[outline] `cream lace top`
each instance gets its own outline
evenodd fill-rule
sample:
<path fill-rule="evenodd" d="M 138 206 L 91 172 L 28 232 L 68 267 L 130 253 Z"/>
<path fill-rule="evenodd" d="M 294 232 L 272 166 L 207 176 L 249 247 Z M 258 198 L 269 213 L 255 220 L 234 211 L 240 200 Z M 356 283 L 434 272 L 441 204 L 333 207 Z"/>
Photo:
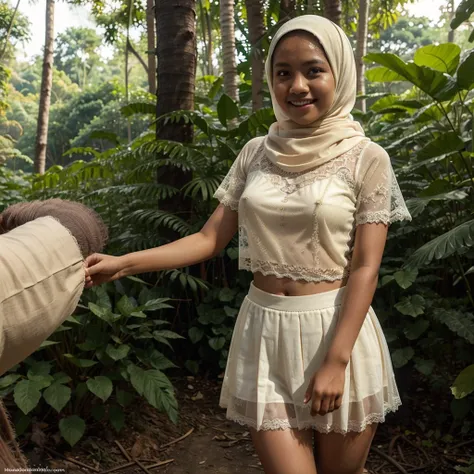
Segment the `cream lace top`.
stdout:
<path fill-rule="evenodd" d="M 356 225 L 368 223 L 380 223 L 389 224 L 395 221 L 411 220 L 391 165 L 390 158 L 383 148 L 369 140 L 365 140 L 351 150 L 311 170 L 295 173 L 284 171 L 267 159 L 263 149 L 263 137 L 257 137 L 245 145 L 214 195 L 223 204 L 239 213 L 239 268 L 279 277 L 315 282 L 341 280 L 349 274 Z"/>

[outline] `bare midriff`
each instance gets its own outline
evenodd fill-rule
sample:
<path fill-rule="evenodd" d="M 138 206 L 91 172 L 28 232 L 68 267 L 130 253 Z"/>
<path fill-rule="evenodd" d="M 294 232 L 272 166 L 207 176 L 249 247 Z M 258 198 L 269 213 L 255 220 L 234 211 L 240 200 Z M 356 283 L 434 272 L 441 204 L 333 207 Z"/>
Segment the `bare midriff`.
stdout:
<path fill-rule="evenodd" d="M 297 281 L 287 278 L 278 278 L 273 275 L 264 275 L 258 272 L 254 273 L 254 285 L 259 289 L 268 293 L 284 296 L 301 296 L 322 293 L 338 289 L 345 286 L 347 282 L 347 277 L 343 280 L 339 280 L 332 282 L 327 281 L 317 282 L 309 282 L 301 280 Z"/>

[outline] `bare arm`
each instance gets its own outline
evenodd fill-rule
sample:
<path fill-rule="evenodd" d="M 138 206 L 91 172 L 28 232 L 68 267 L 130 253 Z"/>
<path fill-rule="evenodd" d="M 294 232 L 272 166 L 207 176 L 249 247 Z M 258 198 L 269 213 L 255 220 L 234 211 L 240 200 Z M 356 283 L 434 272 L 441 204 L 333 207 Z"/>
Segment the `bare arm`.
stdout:
<path fill-rule="evenodd" d="M 311 402 L 311 415 L 323 415 L 341 407 L 346 367 L 350 359 L 353 348 L 369 309 L 377 285 L 379 269 L 386 240 L 388 226 L 381 224 L 364 224 L 357 227 L 350 276 L 345 290 L 344 297 L 334 337 L 331 343 L 323 364 L 313 376 L 308 386 L 303 403 Z"/>
<path fill-rule="evenodd" d="M 335 335 L 326 357 L 326 361 L 340 363 L 346 365 L 349 361 L 353 348 L 372 301 L 377 286 L 379 269 L 382 258 L 386 240 L 388 227 L 383 224 L 364 224 L 357 227 L 350 276 L 345 290 L 344 299 Z"/>
<path fill-rule="evenodd" d="M 118 279 L 127 276 L 147 272 L 184 267 L 208 260 L 225 248 L 237 230 L 238 226 L 238 213 L 220 204 L 199 232 L 162 246 L 117 257 L 95 254 L 87 259 L 88 275 L 92 280 L 92 285 L 89 279 L 88 286 Z"/>

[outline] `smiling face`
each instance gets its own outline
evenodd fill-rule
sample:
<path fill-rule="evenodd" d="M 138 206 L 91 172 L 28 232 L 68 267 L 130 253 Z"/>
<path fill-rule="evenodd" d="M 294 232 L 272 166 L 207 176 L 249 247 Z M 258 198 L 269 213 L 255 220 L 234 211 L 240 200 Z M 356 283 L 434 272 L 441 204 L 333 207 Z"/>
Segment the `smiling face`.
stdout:
<path fill-rule="evenodd" d="M 273 55 L 272 68 L 272 86 L 276 101 L 288 118 L 302 126 L 306 126 L 322 118 L 329 111 L 334 100 L 336 86 L 334 76 L 325 53 L 321 46 L 315 37 L 309 33 L 299 31 L 284 36 L 278 44 Z"/>

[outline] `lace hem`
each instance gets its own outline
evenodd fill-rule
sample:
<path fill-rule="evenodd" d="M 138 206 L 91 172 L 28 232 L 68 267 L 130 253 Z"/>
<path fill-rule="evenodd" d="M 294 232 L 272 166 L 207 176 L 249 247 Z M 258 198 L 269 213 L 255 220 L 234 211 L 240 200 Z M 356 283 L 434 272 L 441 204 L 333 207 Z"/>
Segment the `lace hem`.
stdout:
<path fill-rule="evenodd" d="M 398 221 L 403 221 L 405 220 L 410 221 L 412 220 L 411 216 L 406 209 L 402 208 L 391 211 L 391 212 L 386 210 L 370 212 L 358 213 L 356 216 L 356 225 L 371 223 L 376 223 L 391 224 Z"/>
<path fill-rule="evenodd" d="M 297 419 L 278 419 L 264 420 L 259 428 L 257 423 L 251 419 L 238 414 L 226 413 L 226 418 L 243 426 L 249 427 L 259 431 L 283 430 L 290 429 L 297 429 L 301 430 L 308 429 L 313 429 L 321 433 L 326 434 L 333 432 L 345 435 L 349 432 L 362 432 L 370 425 L 374 423 L 383 423 L 388 413 L 397 411 L 402 404 L 400 398 L 396 398 L 391 405 L 385 405 L 383 413 L 370 413 L 361 421 L 349 421 L 348 426 L 346 430 L 338 426 L 327 424 L 315 423 L 311 421 L 298 424 Z"/>
<path fill-rule="evenodd" d="M 239 201 L 239 199 L 235 199 L 228 195 L 224 189 L 219 189 L 215 192 L 214 196 L 217 200 L 218 199 L 221 204 L 235 211 L 238 211 Z"/>
<path fill-rule="evenodd" d="M 265 276 L 272 275 L 278 278 L 287 278 L 296 281 L 318 282 L 327 281 L 332 282 L 342 280 L 349 275 L 349 266 L 343 269 L 332 269 L 310 268 L 300 266 L 281 264 L 270 262 L 266 262 L 259 260 L 253 260 L 248 257 L 239 257 L 239 269 L 251 271 L 252 273 L 259 272 Z"/>

